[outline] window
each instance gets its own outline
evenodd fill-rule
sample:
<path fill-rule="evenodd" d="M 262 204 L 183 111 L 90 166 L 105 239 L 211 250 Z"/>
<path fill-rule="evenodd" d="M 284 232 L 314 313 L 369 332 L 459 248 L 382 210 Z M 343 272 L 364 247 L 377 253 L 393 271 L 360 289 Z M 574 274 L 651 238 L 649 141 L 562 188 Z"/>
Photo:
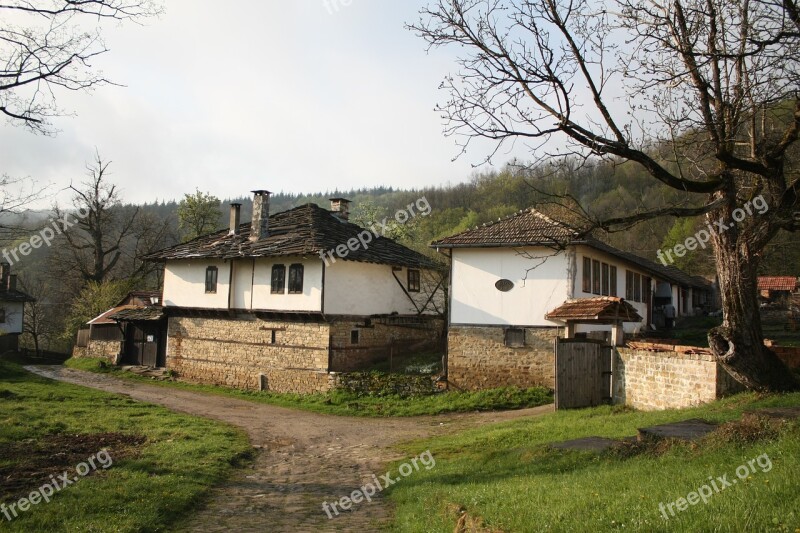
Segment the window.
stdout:
<path fill-rule="evenodd" d="M 511 347 L 524 347 L 525 343 L 525 330 L 521 328 L 509 328 L 505 330 L 505 345 Z"/>
<path fill-rule="evenodd" d="M 407 274 L 407 280 L 408 292 L 420 292 L 420 270 L 408 269 Z"/>
<path fill-rule="evenodd" d="M 495 284 L 496 289 L 501 292 L 508 292 L 514 288 L 514 284 L 511 280 L 505 279 L 499 279 Z"/>
<path fill-rule="evenodd" d="M 617 294 L 617 266 L 610 266 L 610 295 L 616 298 Z"/>
<path fill-rule="evenodd" d="M 271 294 L 283 294 L 285 290 L 285 277 L 286 269 L 285 265 L 273 265 L 272 269 L 271 282 Z"/>
<path fill-rule="evenodd" d="M 276 344 L 276 330 L 273 329 L 271 332 L 271 344 Z"/>
<path fill-rule="evenodd" d="M 592 260 L 592 274 L 593 276 L 592 293 L 600 295 L 601 291 L 600 266 L 600 261 L 596 260 Z"/>
<path fill-rule="evenodd" d="M 289 294 L 303 294 L 303 288 L 304 266 L 301 264 L 292 264 L 289 269 L 288 290 Z"/>
<path fill-rule="evenodd" d="M 642 301 L 649 305 L 651 300 L 651 283 L 652 281 L 650 277 L 646 277 L 642 276 Z"/>
<path fill-rule="evenodd" d="M 591 293 L 591 289 L 592 285 L 591 280 L 591 259 L 588 257 L 583 257 L 583 293 Z"/>
<path fill-rule="evenodd" d="M 634 294 L 633 300 L 636 302 L 642 302 L 641 293 L 641 275 L 638 273 L 634 273 L 633 280 L 633 284 Z"/>
<path fill-rule="evenodd" d="M 609 295 L 609 265 L 605 263 L 602 263 L 602 290 L 601 288 L 602 295 L 606 296 Z"/>
<path fill-rule="evenodd" d="M 626 295 L 625 299 L 633 302 L 633 272 L 628 270 L 626 272 Z"/>
<path fill-rule="evenodd" d="M 359 344 L 360 331 L 356 330 L 352 330 L 350 336 L 350 343 L 353 344 Z"/>
<path fill-rule="evenodd" d="M 6 321 L 6 313 L 4 308 L 0 308 L 0 323 L 5 323 Z"/>
<path fill-rule="evenodd" d="M 217 293 L 218 269 L 216 266 L 210 266 L 206 268 L 205 283 L 205 293 Z"/>

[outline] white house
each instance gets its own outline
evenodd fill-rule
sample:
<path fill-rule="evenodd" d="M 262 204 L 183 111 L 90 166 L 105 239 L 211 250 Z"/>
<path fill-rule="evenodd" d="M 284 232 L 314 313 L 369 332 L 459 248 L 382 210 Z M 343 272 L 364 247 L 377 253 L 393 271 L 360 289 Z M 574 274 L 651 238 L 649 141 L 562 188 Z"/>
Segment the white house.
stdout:
<path fill-rule="evenodd" d="M 253 221 L 240 225 L 240 204 L 232 204 L 229 228 L 149 255 L 145 259 L 164 262 L 163 311 L 167 318 L 165 366 L 193 380 L 251 389 L 255 388 L 289 392 L 325 391 L 332 383 L 330 373 L 358 369 L 393 351 L 442 341 L 444 328 L 442 279 L 436 261 L 348 221 L 348 200 L 335 198 L 329 211 L 311 203 L 281 213 L 269 214 L 269 191 L 254 191 Z"/>
<path fill-rule="evenodd" d="M 553 341 L 564 322 L 546 319 L 547 313 L 575 298 L 618 297 L 631 304 L 642 320 L 622 324 L 628 334 L 663 322 L 663 307 L 670 304 L 676 308 L 677 316 L 692 313 L 707 300 L 710 283 L 690 276 L 673 267 L 667 267 L 619 250 L 552 219 L 533 209 L 527 209 L 505 218 L 432 243 L 432 247 L 451 257 L 451 277 L 448 345 L 448 380 L 458 386 L 477 388 L 510 384 L 529 386 L 533 384 L 551 385 Z M 580 324 L 575 328 L 578 333 L 611 331 L 610 324 Z"/>
<path fill-rule="evenodd" d="M 0 263 L 0 351 L 16 351 L 18 347 L 18 337 L 23 332 L 25 303 L 36 301 L 30 296 L 17 288 L 17 276 L 10 274 L 10 265 L 6 263 Z"/>

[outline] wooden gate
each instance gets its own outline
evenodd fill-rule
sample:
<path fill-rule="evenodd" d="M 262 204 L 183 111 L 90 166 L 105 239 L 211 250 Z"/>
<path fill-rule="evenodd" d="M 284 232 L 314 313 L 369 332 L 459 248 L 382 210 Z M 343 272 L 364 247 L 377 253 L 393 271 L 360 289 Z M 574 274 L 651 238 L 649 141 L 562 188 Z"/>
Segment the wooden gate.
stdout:
<path fill-rule="evenodd" d="M 165 366 L 165 339 L 159 323 L 129 323 L 127 327 L 126 344 L 126 362 L 130 364 L 162 368 Z"/>
<path fill-rule="evenodd" d="M 611 402 L 611 375 L 612 347 L 604 341 L 598 341 L 587 339 L 574 339 L 557 339 L 555 346 L 555 403 L 556 409 L 561 409 L 589 407 Z"/>

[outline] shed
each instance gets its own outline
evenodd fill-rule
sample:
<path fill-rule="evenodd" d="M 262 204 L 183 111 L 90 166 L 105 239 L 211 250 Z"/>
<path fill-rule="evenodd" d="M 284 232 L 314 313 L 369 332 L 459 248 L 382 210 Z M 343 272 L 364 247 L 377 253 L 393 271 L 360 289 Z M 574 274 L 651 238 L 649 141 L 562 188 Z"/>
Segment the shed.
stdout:
<path fill-rule="evenodd" d="M 545 315 L 545 319 L 566 322 L 566 338 L 573 338 L 575 334 L 575 324 L 612 324 L 612 345 L 616 346 L 622 344 L 623 331 L 622 326 L 624 322 L 640 322 L 642 318 L 633 306 L 622 298 L 607 296 L 569 299 L 561 305 Z"/>

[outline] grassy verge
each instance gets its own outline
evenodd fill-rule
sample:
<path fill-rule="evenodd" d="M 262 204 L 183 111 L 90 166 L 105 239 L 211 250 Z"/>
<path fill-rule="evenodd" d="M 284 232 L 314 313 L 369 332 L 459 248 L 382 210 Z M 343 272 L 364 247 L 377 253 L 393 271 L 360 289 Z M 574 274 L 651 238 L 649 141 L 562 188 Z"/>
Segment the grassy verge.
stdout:
<path fill-rule="evenodd" d="M 437 463 L 430 471 L 422 469 L 388 489 L 397 509 L 395 530 L 405 532 L 452 532 L 461 510 L 481 521 L 488 531 L 520 532 L 527 531 L 715 531 L 720 532 L 761 531 L 795 532 L 800 526 L 800 426 L 795 422 L 754 439 L 739 431 L 720 432 L 697 444 L 676 444 L 659 451 L 632 455 L 562 451 L 547 447 L 548 443 L 588 436 L 621 437 L 634 435 L 639 427 L 697 417 L 720 422 L 738 419 L 743 410 L 767 406 L 800 405 L 800 394 L 762 396 L 747 393 L 705 406 L 680 411 L 642 412 L 619 410 L 608 407 L 559 412 L 540 417 L 472 430 L 458 435 L 414 443 L 406 448 L 409 457 L 430 449 Z M 709 476 L 737 479 L 736 468 L 766 453 L 772 468 L 765 472 L 758 464 L 749 477 L 685 510 L 665 520 L 658 505 L 672 503 L 709 482 Z"/>
<path fill-rule="evenodd" d="M 427 396 L 404 398 L 396 396 L 362 396 L 337 390 L 326 394 L 301 395 L 239 390 L 209 385 L 201 385 L 175 381 L 157 381 L 110 366 L 97 359 L 81 358 L 68 360 L 65 364 L 69 367 L 89 371 L 110 374 L 120 378 L 144 381 L 157 385 L 214 394 L 252 401 L 334 415 L 383 417 L 432 415 L 451 412 L 461 412 L 512 409 L 531 407 L 552 403 L 552 395 L 546 388 L 523 389 L 508 387 L 475 392 L 448 392 Z"/>
<path fill-rule="evenodd" d="M 109 468 L 97 470 L 55 493 L 50 502 L 41 502 L 9 521 L 0 513 L 0 531 L 99 531 L 110 532 L 157 531 L 174 524 L 201 502 L 212 486 L 224 480 L 234 465 L 248 458 L 251 448 L 243 432 L 221 423 L 172 412 L 157 406 L 134 401 L 129 398 L 44 379 L 26 372 L 12 363 L 0 361 L 0 451 L 0 479 L 5 480 L 0 490 L 0 503 L 12 504 L 49 481 L 49 474 L 73 469 L 82 461 L 106 447 L 113 462 Z M 9 479 L 17 480 L 13 486 L 5 482 Z M 59 463 L 58 456 L 70 457 Z"/>

